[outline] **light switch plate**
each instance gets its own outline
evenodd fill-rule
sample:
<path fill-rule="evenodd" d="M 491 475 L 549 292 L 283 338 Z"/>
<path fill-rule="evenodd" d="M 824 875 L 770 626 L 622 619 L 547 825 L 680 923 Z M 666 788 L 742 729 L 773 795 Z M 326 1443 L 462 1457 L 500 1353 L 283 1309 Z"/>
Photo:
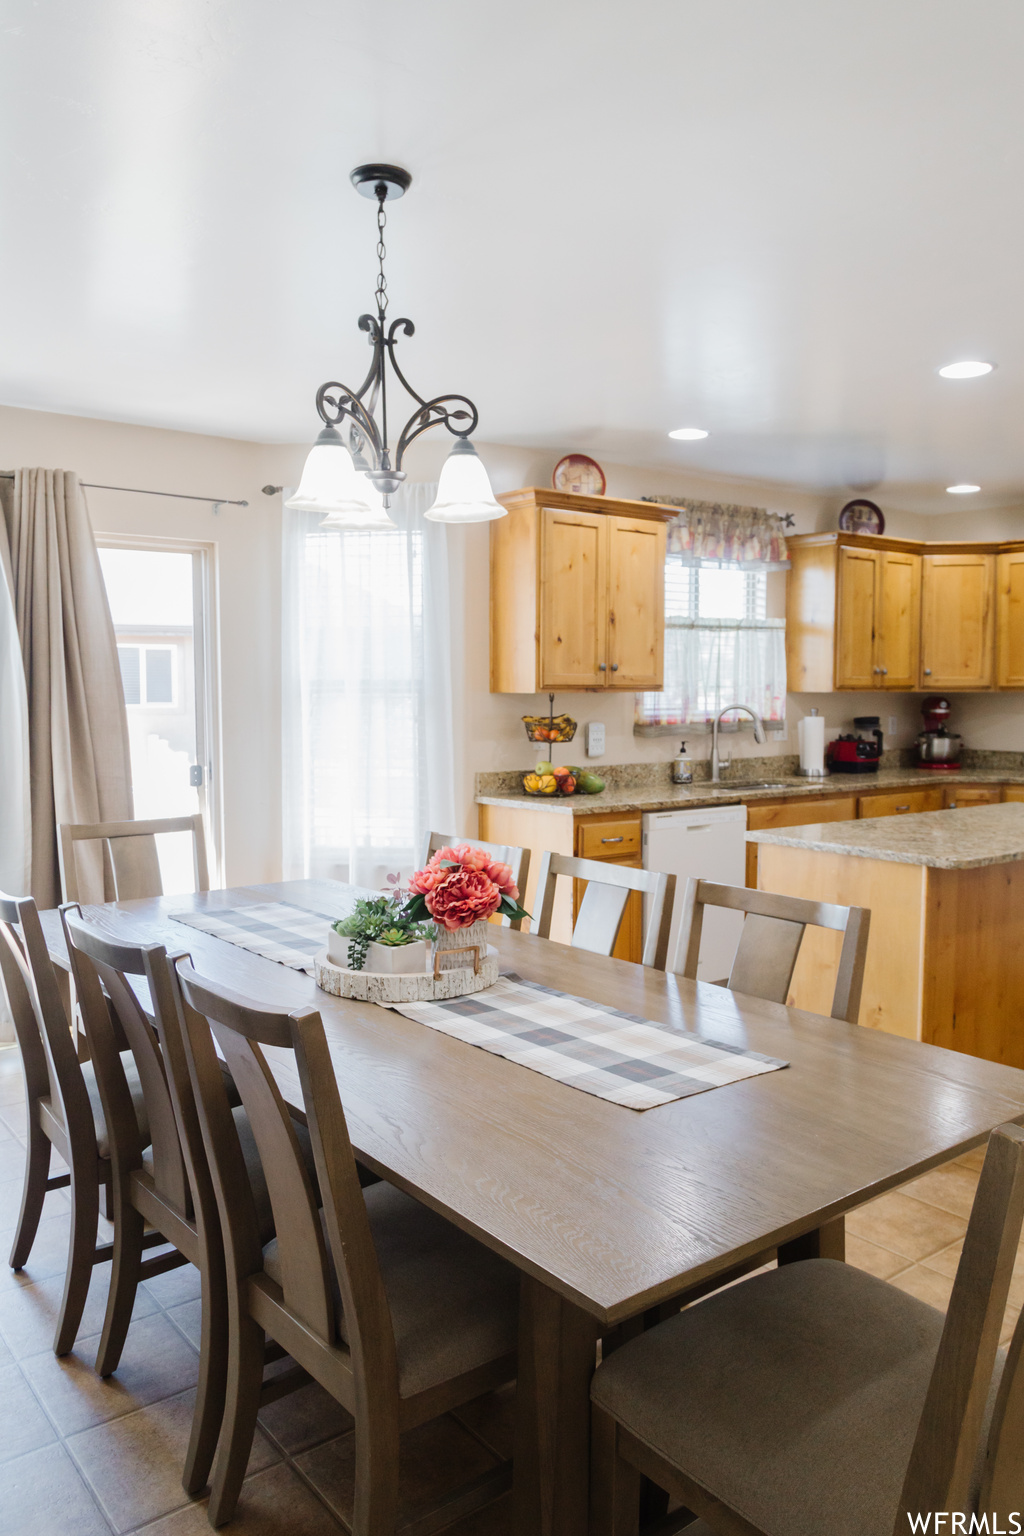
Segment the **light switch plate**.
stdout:
<path fill-rule="evenodd" d="M 605 724 L 601 722 L 588 722 L 586 729 L 586 756 L 591 757 L 603 756 L 605 752 Z"/>
<path fill-rule="evenodd" d="M 888 734 L 891 738 L 896 735 L 898 731 L 898 717 L 894 716 L 888 716 Z"/>

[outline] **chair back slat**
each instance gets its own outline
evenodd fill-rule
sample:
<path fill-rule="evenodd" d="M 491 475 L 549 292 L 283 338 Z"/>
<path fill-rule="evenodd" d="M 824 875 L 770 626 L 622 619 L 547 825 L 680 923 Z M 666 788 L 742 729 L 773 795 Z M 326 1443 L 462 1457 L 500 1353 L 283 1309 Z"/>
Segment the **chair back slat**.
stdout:
<path fill-rule="evenodd" d="M 291 1119 L 265 1059 L 264 1046 L 288 1047 L 294 1054 L 321 1193 L 328 1236 L 344 1312 L 348 1345 L 367 1394 L 397 1390 L 397 1362 L 393 1328 L 335 1074 L 320 1015 L 313 1010 L 286 1015 L 258 1007 L 197 974 L 188 962 L 178 961 L 173 976 L 180 989 L 185 1035 L 230 1263 L 238 1279 L 258 1272 L 262 1265 L 251 1198 L 239 1202 L 242 1217 L 231 1207 L 232 1190 L 245 1175 L 212 1048 L 214 1036 L 231 1068 L 263 1160 L 276 1227 L 284 1303 L 327 1342 L 335 1341 L 335 1319 L 320 1220 Z"/>
<path fill-rule="evenodd" d="M 236 998 L 218 999 L 213 984 L 197 975 L 188 961 L 178 961 L 176 972 L 188 1013 L 188 1034 L 194 1055 L 206 1053 L 200 1036 L 211 1031 L 229 1067 L 251 1127 L 263 1167 L 277 1236 L 282 1293 L 289 1309 L 324 1342 L 333 1342 L 336 1330 L 325 1247 L 316 1201 L 289 1112 L 266 1062 L 262 1045 L 280 1045 L 284 1025 L 292 1035 L 288 1015 L 251 1008 L 245 1034 L 232 1026 L 240 1005 Z M 222 1226 L 232 1222 L 233 1214 L 226 1204 L 229 1186 L 222 1174 L 218 1193 Z M 262 1268 L 262 1250 L 244 1242 L 237 1247 L 238 1254 L 247 1253 L 254 1274 Z M 213 1129 L 217 1122 L 208 1114 L 209 1074 L 207 1070 L 199 1108 Z M 232 1159 L 232 1178 L 238 1175 L 237 1159 Z M 211 1167 L 216 1189 L 218 1182 L 217 1168 Z M 227 1123 L 220 1117 L 221 1130 L 227 1133 Z"/>
<path fill-rule="evenodd" d="M 1024 1457 L 1020 1451 L 1024 1441 L 1024 1311 L 1021 1312 L 1013 1332 L 1000 1380 L 987 1443 L 978 1508 L 1006 1518 L 1010 1512 L 1024 1510 Z"/>
<path fill-rule="evenodd" d="M 44 1033 L 38 1015 L 33 978 L 23 943 L 18 931 L 20 924 L 19 904 L 12 898 L 0 897 L 0 978 L 14 1025 L 16 1038 L 21 1052 L 28 1102 L 48 1094 L 60 1114 L 60 1100 L 49 1057 L 44 1044 Z"/>
<path fill-rule="evenodd" d="M 156 1023 L 148 1018 L 126 977 L 147 975 L 145 952 L 138 946 L 120 943 L 95 930 L 82 918 L 80 908 L 61 907 L 61 916 L 85 1030 L 89 1040 L 110 1135 L 112 1160 L 120 1170 L 141 1168 L 143 1147 L 119 1053 L 121 1042 L 113 1026 L 115 1019 L 131 1052 L 138 1071 L 150 1131 L 153 1181 L 157 1191 L 187 1217 L 192 1214 L 191 1188 L 182 1147 L 179 1124 Z M 151 946 L 163 956 L 163 946 Z"/>
<path fill-rule="evenodd" d="M 727 986 L 731 989 L 785 1004 L 804 935 L 809 925 L 842 933 L 843 937 L 830 1016 L 853 1023 L 857 1022 L 862 991 L 871 912 L 861 908 L 840 906 L 740 887 L 727 886 L 691 877 L 685 892 L 673 971 L 690 979 L 697 979 L 705 907 L 724 908 L 746 914 Z"/>
<path fill-rule="evenodd" d="M 643 949 L 643 963 L 662 970 L 666 967 L 676 876 L 549 852 L 541 857 L 535 904 L 539 908 L 533 931 L 542 938 L 550 938 L 558 875 L 588 882 L 574 923 L 571 946 L 610 956 L 618 937 L 630 894 L 636 892 L 647 895 L 649 902 Z"/>
<path fill-rule="evenodd" d="M 108 855 L 114 883 L 115 900 L 143 899 L 164 894 L 155 837 L 162 834 L 189 832 L 192 838 L 193 874 L 196 892 L 210 889 L 202 815 L 88 824 L 61 824 L 58 830 L 61 877 L 65 903 L 86 900 L 78 862 L 77 844 L 99 844 Z"/>
<path fill-rule="evenodd" d="M 519 891 L 521 904 L 525 905 L 531 858 L 531 850 L 511 845 L 496 845 L 476 838 L 447 836 L 436 832 L 427 832 L 422 860 L 424 867 L 433 855 L 443 848 L 467 845 L 486 852 L 497 862 L 506 864 L 510 867 L 513 879 Z M 499 921 L 501 926 L 521 930 L 524 919 L 501 917 Z"/>
<path fill-rule="evenodd" d="M 974 1202 L 941 1338 L 903 1488 L 893 1534 L 907 1532 L 909 1516 L 928 1510 L 968 1510 L 984 1412 L 993 1378 L 998 1346 L 1024 1214 L 1024 1128 L 1008 1123 L 992 1132 Z M 1012 1381 L 1002 1399 L 1005 1411 L 1012 1389 Z M 1000 1428 L 992 1425 L 998 1446 Z M 1013 1452 L 1020 1457 L 1020 1441 Z"/>

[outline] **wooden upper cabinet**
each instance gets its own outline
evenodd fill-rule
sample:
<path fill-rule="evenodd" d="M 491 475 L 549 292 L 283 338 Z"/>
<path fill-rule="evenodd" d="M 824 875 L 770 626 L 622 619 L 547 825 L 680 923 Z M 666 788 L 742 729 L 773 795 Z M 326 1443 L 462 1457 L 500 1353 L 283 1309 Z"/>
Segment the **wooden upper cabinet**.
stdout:
<path fill-rule="evenodd" d="M 876 664 L 880 669 L 881 685 L 886 688 L 907 690 L 916 688 L 919 668 L 922 563 L 920 554 L 906 552 L 881 551 L 879 555 L 879 582 L 876 613 Z"/>
<path fill-rule="evenodd" d="M 608 547 L 608 577 L 607 656 L 610 686 L 627 687 L 641 691 L 657 691 L 662 687 L 664 660 L 664 600 L 652 603 L 652 593 L 663 591 L 666 548 L 665 524 L 614 515 L 606 518 Z"/>
<path fill-rule="evenodd" d="M 877 664 L 875 660 L 875 635 L 880 554 L 876 550 L 844 547 L 839 550 L 838 583 L 838 615 L 836 629 L 835 687 L 868 690 L 879 686 Z"/>
<path fill-rule="evenodd" d="M 1001 688 L 1024 688 L 1024 550 L 999 554 L 997 561 L 997 685 Z"/>
<path fill-rule="evenodd" d="M 491 523 L 491 692 L 531 693 L 544 690 L 610 689 L 656 691 L 663 687 L 664 617 L 664 572 L 667 523 L 673 514 L 653 505 L 530 489 L 501 496 L 509 515 Z"/>
<path fill-rule="evenodd" d="M 924 689 L 973 690 L 992 688 L 994 680 L 994 632 L 995 560 L 994 554 L 966 552 L 923 555 L 923 579 L 920 686 Z"/>
<path fill-rule="evenodd" d="M 606 518 L 599 515 L 545 509 L 541 514 L 540 605 L 540 653 L 544 659 L 542 688 L 583 688 L 601 686 L 604 680 L 608 582 Z"/>

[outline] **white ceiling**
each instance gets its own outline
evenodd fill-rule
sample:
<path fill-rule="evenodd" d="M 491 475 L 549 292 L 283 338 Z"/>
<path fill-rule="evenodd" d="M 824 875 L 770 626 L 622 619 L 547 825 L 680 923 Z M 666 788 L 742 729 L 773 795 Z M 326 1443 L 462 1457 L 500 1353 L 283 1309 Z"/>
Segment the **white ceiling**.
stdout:
<path fill-rule="evenodd" d="M 691 0 L 518 0 L 515 5 L 462 0 L 4 0 L 0 9 L 0 402 L 280 442 L 311 437 L 315 387 L 328 376 L 358 383 L 368 359 L 354 320 L 372 304 L 374 207 L 350 190 L 347 172 L 360 160 L 398 160 L 414 173 L 412 193 L 389 210 L 391 310 L 417 322 L 402 358 L 416 388 L 467 392 L 480 406 L 480 440 L 578 449 L 633 465 L 679 465 L 825 488 L 868 485 L 919 510 L 965 510 L 942 487 L 963 479 L 980 483 L 989 506 L 1024 495 L 1024 89 L 1024 6 L 1013 0 Z M 978 382 L 945 383 L 935 368 L 963 356 L 996 360 L 999 370 Z M 711 431 L 705 443 L 669 443 L 667 430 L 694 423 Z"/>

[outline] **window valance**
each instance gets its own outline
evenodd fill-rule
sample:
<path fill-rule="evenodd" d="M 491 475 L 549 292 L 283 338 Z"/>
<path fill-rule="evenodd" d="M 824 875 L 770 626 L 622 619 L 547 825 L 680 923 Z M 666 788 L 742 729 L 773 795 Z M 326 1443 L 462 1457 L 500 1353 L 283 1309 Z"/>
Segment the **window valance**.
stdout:
<path fill-rule="evenodd" d="M 643 499 L 680 509 L 676 518 L 668 527 L 668 553 L 687 565 L 707 561 L 728 563 L 742 569 L 775 570 L 788 568 L 789 564 L 783 518 L 762 508 L 712 503 L 676 496 L 661 496 Z"/>

